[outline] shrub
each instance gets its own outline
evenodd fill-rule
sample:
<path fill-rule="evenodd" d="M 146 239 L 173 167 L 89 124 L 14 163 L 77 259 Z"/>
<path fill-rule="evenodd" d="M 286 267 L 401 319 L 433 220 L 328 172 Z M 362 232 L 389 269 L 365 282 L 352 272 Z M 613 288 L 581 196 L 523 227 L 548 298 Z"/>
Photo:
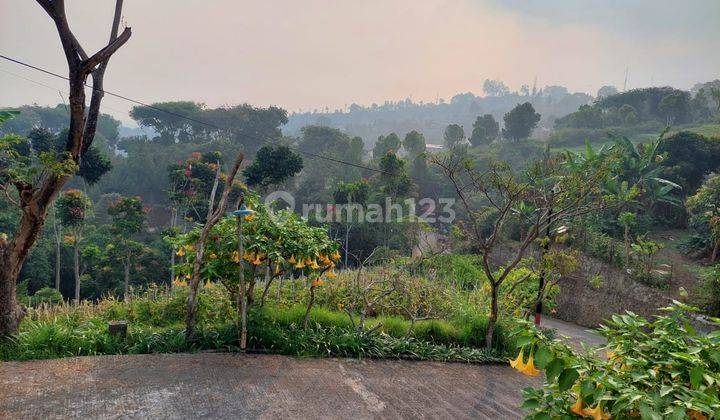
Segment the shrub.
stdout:
<path fill-rule="evenodd" d="M 598 331 L 608 339 L 606 347 L 607 358 L 600 357 L 594 351 L 579 355 L 561 342 L 549 340 L 528 324 L 518 340 L 531 354 L 526 365 L 520 356 L 513 363 L 521 362 L 517 368 L 528 373 L 533 370 L 524 369 L 531 361 L 546 373 L 545 387 L 538 389 L 526 388 L 524 407 L 530 411 L 530 418 L 560 418 L 575 415 L 607 418 L 608 414 L 615 418 L 641 417 L 647 419 L 717 418 L 720 414 L 720 330 L 706 335 L 694 331 L 685 312 L 697 310 L 675 301 L 672 306 L 664 309 L 665 314 L 650 321 L 629 312 L 625 315 L 615 315 Z M 715 324 L 720 328 L 720 320 L 715 319 Z"/>

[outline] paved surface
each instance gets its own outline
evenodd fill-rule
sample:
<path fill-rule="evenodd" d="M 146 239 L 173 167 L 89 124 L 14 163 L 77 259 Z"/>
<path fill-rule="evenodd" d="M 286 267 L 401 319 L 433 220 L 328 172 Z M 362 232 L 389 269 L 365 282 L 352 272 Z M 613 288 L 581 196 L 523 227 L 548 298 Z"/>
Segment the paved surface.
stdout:
<path fill-rule="evenodd" d="M 564 321 L 548 317 L 543 316 L 541 322 L 541 327 L 546 328 L 550 328 L 556 330 L 556 334 L 557 338 L 563 338 L 574 348 L 580 350 L 583 344 L 590 347 L 603 345 L 607 342 L 605 338 L 588 328 Z"/>
<path fill-rule="evenodd" d="M 522 388 L 540 383 L 540 378 L 528 378 L 505 366 L 485 366 L 455 363 L 291 358 L 283 356 L 205 353 L 201 354 L 107 356 L 24 362 L 7 362 L 0 365 L 0 418 L 218 418 L 480 418 L 509 419 L 523 417 L 520 408 Z"/>

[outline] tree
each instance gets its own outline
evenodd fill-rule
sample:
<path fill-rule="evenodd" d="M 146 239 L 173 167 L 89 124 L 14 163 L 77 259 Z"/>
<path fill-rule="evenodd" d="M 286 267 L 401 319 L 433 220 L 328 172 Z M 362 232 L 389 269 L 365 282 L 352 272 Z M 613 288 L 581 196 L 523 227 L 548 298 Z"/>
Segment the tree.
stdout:
<path fill-rule="evenodd" d="M 368 182 L 364 180 L 352 183 L 345 183 L 341 182 L 337 187 L 333 195 L 334 203 L 344 205 L 345 213 L 343 218 L 345 222 L 343 227 L 345 231 L 344 252 L 344 266 L 348 267 L 349 244 L 350 232 L 353 226 L 353 210 L 352 206 L 355 204 L 361 205 L 365 205 L 369 198 L 370 192 Z M 358 220 L 359 224 L 363 220 Z M 344 215 L 341 212 L 341 217 Z"/>
<path fill-rule="evenodd" d="M 498 137 L 500 130 L 499 124 L 490 113 L 482 116 L 478 116 L 476 120 L 473 124 L 473 129 L 471 137 L 469 139 L 470 143 L 474 146 L 486 145 L 492 142 Z"/>
<path fill-rule="evenodd" d="M 709 177 L 698 190 L 696 194 L 687 199 L 687 207 L 691 217 L 690 226 L 695 230 L 706 236 L 712 250 L 710 258 L 711 263 L 715 262 L 720 251 L 720 175 L 713 175 Z"/>
<path fill-rule="evenodd" d="M 108 44 L 93 55 L 88 55 L 72 31 L 68 22 L 64 1 L 37 0 L 56 26 L 68 65 L 70 124 L 63 160 L 59 162 L 46 162 L 42 169 L 44 177 L 3 180 L 3 189 L 7 190 L 11 184 L 17 192 L 17 203 L 21 211 L 20 223 L 11 240 L 0 243 L 0 336 L 10 334 L 17 330 L 25 311 L 17 304 L 15 293 L 17 279 L 29 252 L 44 224 L 48 209 L 61 189 L 76 171 L 84 155 L 91 146 L 96 133 L 100 106 L 104 94 L 103 79 L 110 57 L 129 40 L 132 31 L 128 28 L 118 35 L 122 11 L 122 0 L 116 0 L 115 11 Z M 85 86 L 88 77 L 92 77 L 92 93 L 89 106 L 86 106 Z"/>
<path fill-rule="evenodd" d="M 537 125 L 541 118 L 540 114 L 536 112 L 533 106 L 528 102 L 524 102 L 526 103 L 520 104 L 504 115 L 504 127 L 502 131 L 504 137 L 510 140 L 517 141 L 528 138 L 533 130 Z"/>
<path fill-rule="evenodd" d="M 443 135 L 445 144 L 448 148 L 452 148 L 460 144 L 465 140 L 465 136 L 464 132 L 463 127 L 457 124 L 451 124 L 446 127 Z"/>
<path fill-rule="evenodd" d="M 389 153 L 396 153 L 400 148 L 402 141 L 396 133 L 391 133 L 386 136 L 380 136 L 375 144 L 373 148 L 373 159 L 380 160 L 384 156 Z"/>
<path fill-rule="evenodd" d="M 717 113 L 720 113 L 720 87 L 714 87 L 710 89 L 710 95 L 714 101 L 715 102 L 716 110 Z"/>
<path fill-rule="evenodd" d="M 402 142 L 402 146 L 405 150 L 409 159 L 413 160 L 422 154 L 426 151 L 426 141 L 422 133 L 414 130 L 409 132 L 408 132 Z"/>
<path fill-rule="evenodd" d="M 221 168 L 218 164 L 216 171 L 212 189 L 209 198 L 206 220 L 194 245 L 196 252 L 195 259 L 193 263 L 190 279 L 186 318 L 186 341 L 189 342 L 195 339 L 194 335 L 197 318 L 198 290 L 201 278 L 200 277 L 205 255 L 205 245 L 212 229 L 220 220 L 225 214 L 229 197 L 233 189 L 234 181 L 243 160 L 243 155 L 239 152 L 232 167 L 229 172 L 225 177 L 225 184 L 219 201 L 215 207 L 215 200 L 219 182 L 221 175 Z M 242 202 L 242 195 L 238 201 L 238 208 Z"/>
<path fill-rule="evenodd" d="M 483 84 L 483 92 L 488 96 L 496 97 L 508 95 L 509 91 L 506 85 L 502 81 L 498 80 L 494 80 L 486 79 Z"/>
<path fill-rule="evenodd" d="M 130 112 L 130 117 L 134 120 L 141 126 L 153 128 L 159 135 L 159 142 L 167 145 L 179 142 L 185 142 L 189 141 L 192 133 L 193 123 L 190 119 L 197 119 L 202 108 L 202 105 L 191 101 L 177 101 L 173 102 L 154 103 L 149 106 L 134 106 Z"/>
<path fill-rule="evenodd" d="M 658 105 L 659 110 L 665 118 L 668 125 L 671 124 L 681 124 L 689 121 L 691 114 L 689 93 L 682 91 L 675 91 L 667 95 L 663 96 Z"/>
<path fill-rule="evenodd" d="M 572 219 L 597 210 L 602 206 L 602 192 L 599 186 L 608 175 L 609 162 L 592 159 L 575 168 L 564 164 L 564 158 L 559 156 L 549 156 L 535 163 L 521 176 L 515 175 L 507 163 L 494 162 L 486 169 L 481 169 L 472 161 L 452 153 L 433 156 L 432 160 L 450 181 L 463 208 L 467 219 L 458 230 L 459 234 L 481 253 L 481 266 L 490 287 L 490 306 L 485 345 L 491 349 L 496 324 L 499 316 L 498 300 L 501 287 L 525 256 L 528 249 L 541 234 L 543 230 L 550 232 Z M 496 253 L 506 224 L 513 217 L 513 210 L 523 203 L 531 204 L 535 210 L 525 222 L 529 226 L 509 260 L 499 264 Z M 483 229 L 484 222 L 491 214 L 494 220 L 489 230 Z M 515 289 L 515 285 L 528 280 L 529 275 L 519 279 L 505 291 Z M 538 297 L 543 298 L 548 285 L 542 283 Z"/>
<path fill-rule="evenodd" d="M 720 169 L 720 142 L 689 131 L 683 131 L 661 139 L 659 144 L 657 153 L 663 157 L 661 164 L 664 178 L 682 186 L 681 192 L 686 196 L 692 195 L 700 187 L 706 175 Z"/>
<path fill-rule="evenodd" d="M 278 185 L 300 172 L 303 167 L 303 161 L 301 156 L 291 150 L 288 146 L 282 145 L 267 145 L 260 148 L 256 154 L 256 157 L 252 164 L 243 171 L 248 186 L 253 187 L 267 187 L 273 185 Z"/>
<path fill-rule="evenodd" d="M 597 97 L 600 98 L 611 96 L 618 94 L 618 89 L 614 86 L 609 85 L 605 85 L 600 88 L 597 93 Z"/>
<path fill-rule="evenodd" d="M 87 196 L 81 191 L 76 189 L 70 189 L 61 194 L 56 203 L 58 217 L 63 227 L 69 230 L 71 234 L 66 237 L 66 243 L 73 245 L 74 278 L 75 282 L 74 297 L 75 304 L 79 304 L 80 300 L 80 245 L 83 239 L 83 233 L 88 212 L 91 207 L 91 202 Z"/>
<path fill-rule="evenodd" d="M 137 254 L 142 247 L 139 243 L 133 240 L 133 237 L 142 231 L 146 216 L 146 212 L 139 197 L 121 197 L 108 207 L 107 212 L 111 219 L 111 231 L 115 236 L 116 241 L 115 246 L 119 249 L 123 256 L 124 272 L 124 299 L 129 301 L 129 292 L 130 272 L 133 256 Z"/>

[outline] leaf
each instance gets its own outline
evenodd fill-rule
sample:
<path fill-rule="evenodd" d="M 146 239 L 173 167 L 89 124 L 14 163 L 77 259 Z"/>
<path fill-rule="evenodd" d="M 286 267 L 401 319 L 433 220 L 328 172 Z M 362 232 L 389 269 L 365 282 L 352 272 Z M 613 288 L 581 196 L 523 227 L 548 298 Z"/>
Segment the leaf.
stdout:
<path fill-rule="evenodd" d="M 689 372 L 691 386 L 694 388 L 698 388 L 699 387 L 703 377 L 704 369 L 700 366 L 694 366 Z"/>
<path fill-rule="evenodd" d="M 662 416 L 651 408 L 651 407 L 644 403 L 640 405 L 640 410 L 641 418 L 644 420 L 662 420 Z"/>
<path fill-rule="evenodd" d="M 552 383 L 558 375 L 564 368 L 565 364 L 563 360 L 559 358 L 556 358 L 550 362 L 546 367 L 546 376 L 548 383 Z"/>
<path fill-rule="evenodd" d="M 674 390 L 672 386 L 664 385 L 666 386 L 661 387 L 660 392 L 660 396 L 663 397 L 667 395 Z"/>
<path fill-rule="evenodd" d="M 539 346 L 535 352 L 535 365 L 540 369 L 545 369 L 548 363 L 553 359 L 553 355 L 551 351 L 545 346 Z"/>
<path fill-rule="evenodd" d="M 579 373 L 574 368 L 568 368 L 564 370 L 560 374 L 558 378 L 558 385 L 561 392 L 569 389 L 572 387 L 579 377 Z"/>
<path fill-rule="evenodd" d="M 522 405 L 522 408 L 529 411 L 538 408 L 540 404 L 538 399 L 534 398 L 529 398 L 524 401 Z"/>

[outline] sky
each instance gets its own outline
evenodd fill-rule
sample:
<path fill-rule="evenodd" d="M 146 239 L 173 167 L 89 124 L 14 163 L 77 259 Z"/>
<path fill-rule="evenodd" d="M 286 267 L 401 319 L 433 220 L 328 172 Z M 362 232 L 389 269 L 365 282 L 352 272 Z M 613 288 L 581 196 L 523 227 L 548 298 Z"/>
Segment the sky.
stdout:
<path fill-rule="evenodd" d="M 367 105 L 392 100 L 433 101 L 463 92 L 481 93 L 484 79 L 501 79 L 514 90 L 537 79 L 539 86 L 561 84 L 572 90 L 594 94 L 601 85 L 622 86 L 628 68 L 628 88 L 667 85 L 688 89 L 695 83 L 720 78 L 720 0 L 408 0 L 125 0 L 123 21 L 134 30 L 131 40 L 112 58 L 105 79 L 105 89 L 147 102 L 191 99 L 213 107 L 248 103 L 259 106 L 278 105 L 290 111 L 343 108 L 352 103 Z M 53 23 L 37 3 L 29 0 L 0 0 L 0 53 L 64 74 L 67 67 Z M 59 90 L 67 92 L 66 82 L 0 60 L 0 107 L 34 103 L 53 106 L 61 101 Z M 107 41 L 114 5 L 113 0 L 65 0 L 71 26 L 86 50 L 98 50 Z M 131 104 L 107 96 L 102 110 L 126 122 Z M 41 86 L 18 76 L 46 85 Z"/>

